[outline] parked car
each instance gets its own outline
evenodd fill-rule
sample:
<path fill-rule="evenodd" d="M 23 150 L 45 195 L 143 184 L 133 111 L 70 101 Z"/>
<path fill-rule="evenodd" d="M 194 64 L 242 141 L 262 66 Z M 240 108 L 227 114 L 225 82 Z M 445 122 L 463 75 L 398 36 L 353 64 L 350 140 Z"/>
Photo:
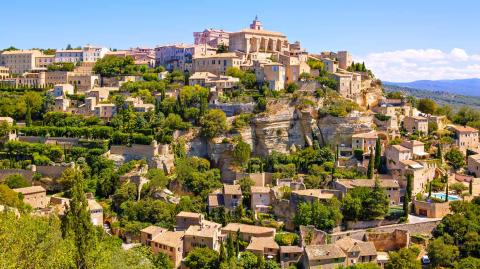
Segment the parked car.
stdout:
<path fill-rule="evenodd" d="M 423 255 L 425 256 L 422 256 L 421 260 L 422 264 L 430 264 L 430 260 L 428 256 L 427 255 Z"/>

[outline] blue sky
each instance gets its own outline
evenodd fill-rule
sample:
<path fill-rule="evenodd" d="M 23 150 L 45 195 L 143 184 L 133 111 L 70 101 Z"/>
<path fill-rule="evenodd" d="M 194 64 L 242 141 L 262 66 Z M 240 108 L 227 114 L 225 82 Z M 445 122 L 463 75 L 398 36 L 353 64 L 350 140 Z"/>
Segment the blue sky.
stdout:
<path fill-rule="evenodd" d="M 12 45 L 20 48 L 43 47 L 64 48 L 68 43 L 75 46 L 90 43 L 118 49 L 141 45 L 151 46 L 177 42 L 192 43 L 192 32 L 211 27 L 234 31 L 247 27 L 256 14 L 267 29 L 284 32 L 291 41 L 300 40 L 305 48 L 312 53 L 327 50 L 349 50 L 357 60 L 364 60 L 383 80 L 404 81 L 426 78 L 449 78 L 480 77 L 480 15 L 480 1 L 413 0 L 391 1 L 384 0 L 340 1 L 296 1 L 264 0 L 222 1 L 192 0 L 188 1 L 140 0 L 129 0 L 103 1 L 86 0 L 74 1 L 8 1 L 1 4 L 0 15 L 0 49 Z"/>

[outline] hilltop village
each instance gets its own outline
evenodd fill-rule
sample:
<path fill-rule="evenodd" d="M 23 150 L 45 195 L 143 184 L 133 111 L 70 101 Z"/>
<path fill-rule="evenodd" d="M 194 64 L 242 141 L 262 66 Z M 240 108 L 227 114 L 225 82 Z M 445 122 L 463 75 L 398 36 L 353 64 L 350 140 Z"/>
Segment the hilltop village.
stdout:
<path fill-rule="evenodd" d="M 234 32 L 212 29 L 193 33 L 193 44 L 174 44 L 122 50 L 90 45 L 75 48 L 19 50 L 11 46 L 0 53 L 0 214 L 0 238 L 13 243 L 0 248 L 0 268 L 227 268 L 423 268 L 479 268 L 480 264 L 480 144 L 479 140 L 480 112 L 467 108 L 456 111 L 427 99 L 416 99 L 397 92 L 385 94 L 381 83 L 364 63 L 356 62 L 348 51 L 309 53 L 298 41 L 292 43 L 283 33 L 266 30 L 256 17 L 248 28 Z"/>

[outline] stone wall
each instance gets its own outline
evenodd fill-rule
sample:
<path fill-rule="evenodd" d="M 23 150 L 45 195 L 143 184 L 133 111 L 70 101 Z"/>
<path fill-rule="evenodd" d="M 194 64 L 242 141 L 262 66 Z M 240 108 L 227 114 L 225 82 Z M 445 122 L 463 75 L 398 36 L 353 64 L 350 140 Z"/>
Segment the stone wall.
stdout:
<path fill-rule="evenodd" d="M 366 230 L 365 229 L 359 230 L 353 230 L 338 232 L 330 234 L 333 243 L 334 242 L 348 236 L 359 240 L 363 240 L 367 232 L 392 232 L 397 229 L 408 231 L 410 235 L 415 235 L 419 234 L 423 235 L 430 236 L 432 232 L 440 222 L 442 220 L 433 220 L 429 221 L 418 223 L 396 224 L 392 225 L 377 227 Z"/>
<path fill-rule="evenodd" d="M 47 177 L 54 179 L 60 178 L 62 174 L 67 168 L 72 167 L 70 166 L 57 166 L 48 165 L 44 166 L 33 166 L 32 168 L 37 172 L 41 174 L 42 176 Z"/>
<path fill-rule="evenodd" d="M 395 251 L 401 248 L 408 247 L 410 240 L 410 236 L 408 231 L 402 230 L 397 229 L 392 232 L 369 232 L 365 235 L 366 241 L 373 242 L 377 251 L 387 252 L 390 251 Z"/>
<path fill-rule="evenodd" d="M 226 116 L 229 117 L 243 113 L 251 113 L 253 112 L 255 107 L 255 103 L 251 102 L 252 103 L 209 103 L 208 107 L 210 108 L 208 109 L 219 109 L 225 112 Z"/>
<path fill-rule="evenodd" d="M 30 181 L 31 181 L 34 173 L 30 170 L 22 169 L 1 169 L 0 172 L 0 181 L 3 181 L 7 176 L 18 174 L 22 176 L 26 179 Z"/>

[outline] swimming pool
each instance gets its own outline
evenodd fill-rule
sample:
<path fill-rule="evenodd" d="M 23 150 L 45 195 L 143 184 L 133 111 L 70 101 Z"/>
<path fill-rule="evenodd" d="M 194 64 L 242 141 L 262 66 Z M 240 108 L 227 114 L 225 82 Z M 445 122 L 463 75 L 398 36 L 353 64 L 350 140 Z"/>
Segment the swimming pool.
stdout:
<path fill-rule="evenodd" d="M 439 198 L 437 199 L 445 200 L 445 195 L 446 197 L 445 193 L 432 193 L 432 197 Z M 449 201 L 453 201 L 460 200 L 460 198 L 456 195 L 450 195 L 452 194 L 448 195 L 448 199 Z"/>

